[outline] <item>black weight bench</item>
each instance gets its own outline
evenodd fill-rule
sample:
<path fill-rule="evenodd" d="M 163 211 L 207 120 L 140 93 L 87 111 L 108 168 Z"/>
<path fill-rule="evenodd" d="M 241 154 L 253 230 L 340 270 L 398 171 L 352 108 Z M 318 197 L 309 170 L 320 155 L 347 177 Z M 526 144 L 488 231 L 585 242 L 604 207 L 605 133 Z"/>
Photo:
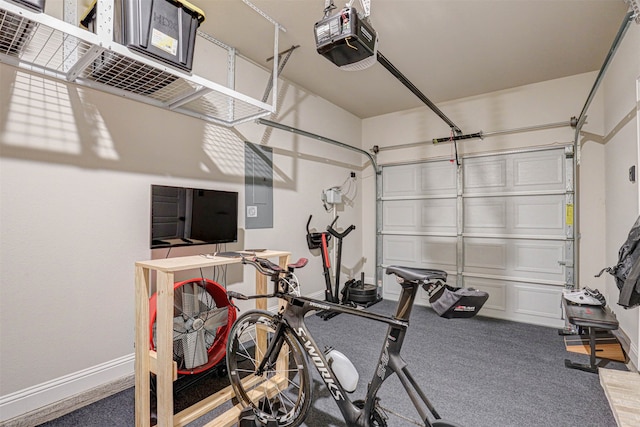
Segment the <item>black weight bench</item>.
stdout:
<path fill-rule="evenodd" d="M 597 373 L 599 367 L 603 367 L 613 359 L 597 356 L 598 349 L 596 347 L 596 340 L 598 333 L 605 333 L 606 337 L 615 338 L 610 332 L 618 329 L 619 324 L 614 314 L 608 308 L 599 306 L 579 305 L 569 302 L 563 298 L 562 301 L 566 316 L 569 323 L 577 327 L 580 335 L 584 336 L 585 328 L 589 339 L 590 359 L 590 364 L 575 363 L 565 358 L 565 367 L 573 369 L 577 369 L 593 373 Z M 598 363 L 596 358 L 600 358 Z"/>

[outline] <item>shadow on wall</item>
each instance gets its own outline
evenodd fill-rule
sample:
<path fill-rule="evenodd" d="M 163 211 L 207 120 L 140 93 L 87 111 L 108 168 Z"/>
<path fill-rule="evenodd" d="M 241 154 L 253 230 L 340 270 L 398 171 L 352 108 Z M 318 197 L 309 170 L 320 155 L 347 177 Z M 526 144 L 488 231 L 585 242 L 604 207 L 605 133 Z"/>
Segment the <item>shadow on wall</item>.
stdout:
<path fill-rule="evenodd" d="M 128 99 L 124 100 L 114 95 L 70 84 L 7 66 L 0 66 L 0 145 L 2 157 L 71 165 L 89 169 L 107 170 L 208 180 L 244 184 L 244 144 L 247 139 L 239 131 Z M 298 160 L 327 164 L 328 158 L 300 152 L 300 137 L 294 135 L 291 149 L 272 147 L 275 155 L 291 158 L 294 167 L 288 173 L 274 164 L 274 187 L 296 189 Z M 290 107 L 281 112 L 282 102 L 292 86 L 282 83 L 278 95 L 279 102 L 277 120 L 285 119 L 295 127 L 299 123 L 297 107 L 308 95 L 301 91 Z M 261 144 L 272 146 L 272 128 L 266 127 L 261 137 Z M 330 164 L 355 169 L 356 165 L 334 161 Z"/>
<path fill-rule="evenodd" d="M 244 183 L 244 141 L 233 129 L 221 127 L 196 119 L 129 100 L 124 101 L 116 96 L 80 87 L 2 65 L 0 72 L 0 141 L 3 157 L 72 165 L 89 169 L 100 169 L 200 179 L 213 179 L 224 182 Z"/>

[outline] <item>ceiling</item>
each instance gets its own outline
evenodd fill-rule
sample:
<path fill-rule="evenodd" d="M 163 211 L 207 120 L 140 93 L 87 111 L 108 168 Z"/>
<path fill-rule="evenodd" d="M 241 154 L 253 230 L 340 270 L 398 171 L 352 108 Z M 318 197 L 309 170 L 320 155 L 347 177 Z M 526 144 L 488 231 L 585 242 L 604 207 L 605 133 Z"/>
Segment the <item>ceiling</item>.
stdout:
<path fill-rule="evenodd" d="M 434 103 L 476 95 L 600 69 L 628 9 L 628 4 L 621 0 L 371 0 L 370 20 L 379 37 L 378 49 L 401 73 Z M 352 72 L 342 70 L 316 52 L 313 30 L 314 23 L 322 19 L 325 0 L 252 0 L 251 3 L 287 30 L 279 32 L 279 51 L 299 45 L 288 60 L 281 76 L 361 118 L 365 118 L 425 105 L 379 63 L 365 70 Z M 200 29 L 236 49 L 243 55 L 264 66 L 271 67 L 267 59 L 273 56 L 274 26 L 241 0 L 201 0 L 192 2 L 206 12 L 206 19 Z M 361 11 L 359 0 L 352 4 Z M 345 4 L 336 0 L 338 8 Z"/>

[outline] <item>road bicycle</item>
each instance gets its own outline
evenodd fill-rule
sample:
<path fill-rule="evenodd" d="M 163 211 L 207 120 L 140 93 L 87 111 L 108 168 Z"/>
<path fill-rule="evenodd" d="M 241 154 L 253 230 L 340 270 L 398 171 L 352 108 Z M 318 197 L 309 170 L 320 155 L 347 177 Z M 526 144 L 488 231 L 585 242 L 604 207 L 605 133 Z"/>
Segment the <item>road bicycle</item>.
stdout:
<path fill-rule="evenodd" d="M 384 381 L 392 374 L 396 374 L 425 426 L 442 427 L 456 427 L 456 424 L 443 421 L 409 371 L 407 364 L 400 355 L 414 301 L 420 285 L 428 292 L 446 282 L 446 271 L 395 266 L 386 267 L 386 274 L 393 274 L 402 288 L 395 315 L 387 316 L 350 307 L 301 296 L 294 270 L 304 267 L 308 261 L 304 258 L 283 268 L 264 258 L 243 258 L 242 262 L 256 268 L 260 273 L 269 277 L 274 284 L 274 290 L 272 294 L 247 296 L 236 292 L 228 291 L 230 299 L 279 298 L 283 301 L 277 314 L 262 310 L 250 310 L 239 316 L 230 331 L 227 346 L 227 366 L 231 384 L 237 398 L 245 406 L 251 406 L 259 424 L 293 427 L 300 425 L 307 415 L 312 401 L 311 390 L 312 377 L 308 365 L 308 361 L 315 367 L 341 412 L 347 426 L 370 427 L 387 426 L 386 413 L 380 408 L 377 393 Z M 305 323 L 305 314 L 315 311 L 324 311 L 348 314 L 388 324 L 388 328 L 373 377 L 369 383 L 365 399 L 351 401 L 347 395 L 354 390 L 358 380 L 348 359 L 331 349 L 323 351 L 318 347 Z"/>

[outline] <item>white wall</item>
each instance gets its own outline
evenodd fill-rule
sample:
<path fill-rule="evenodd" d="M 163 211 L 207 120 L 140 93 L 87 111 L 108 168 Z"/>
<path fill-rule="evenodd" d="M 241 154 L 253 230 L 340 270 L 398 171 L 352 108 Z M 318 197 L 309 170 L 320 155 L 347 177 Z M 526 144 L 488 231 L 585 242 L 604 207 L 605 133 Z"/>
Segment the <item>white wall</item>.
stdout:
<path fill-rule="evenodd" d="M 605 170 L 606 230 L 606 265 L 615 265 L 619 248 L 624 243 L 631 227 L 639 215 L 638 200 L 638 182 L 632 184 L 628 178 L 628 168 L 633 165 L 638 166 L 638 148 L 640 141 L 638 118 L 638 96 L 636 87 L 640 74 L 640 25 L 632 23 L 607 73 L 603 83 L 604 101 L 604 118 L 606 141 L 604 148 Z M 606 288 L 610 297 L 610 303 L 618 318 L 621 327 L 631 340 L 631 357 L 636 366 L 640 366 L 639 346 L 640 338 L 640 308 L 626 310 L 616 304 L 619 292 L 611 275 L 605 275 Z"/>
<path fill-rule="evenodd" d="M 305 294 L 323 295 L 324 284 L 319 253 L 309 251 L 305 239 L 305 225 L 309 214 L 314 214 L 313 227 L 323 231 L 334 217 L 325 211 L 320 200 L 320 190 L 342 184 L 353 170 L 360 181 L 362 160 L 360 154 L 252 123 L 238 127 L 240 133 L 119 97 L 67 84 L 0 64 L 0 276 L 0 348 L 0 420 L 4 420 L 133 373 L 134 315 L 134 261 L 166 256 L 166 250 L 149 251 L 150 184 L 162 184 L 239 191 L 240 212 L 244 212 L 244 141 L 266 144 L 274 151 L 274 229 L 244 230 L 244 216 L 239 216 L 240 241 L 227 249 L 261 247 L 292 251 L 292 258 L 307 257 L 312 261 L 299 275 Z M 361 142 L 360 120 L 316 96 L 281 81 L 278 120 L 356 146 Z M 252 292 L 255 272 L 237 265 L 230 271 L 228 284 L 235 290 Z M 360 265 L 362 232 L 359 228 L 345 241 L 344 266 Z M 249 81 L 243 85 L 261 97 L 268 73 L 245 66 L 238 73 Z M 360 220 L 360 191 L 340 209 L 339 229 Z M 171 256 L 211 252 L 212 246 L 173 249 Z M 204 276 L 211 277 L 213 271 L 204 271 Z"/>

